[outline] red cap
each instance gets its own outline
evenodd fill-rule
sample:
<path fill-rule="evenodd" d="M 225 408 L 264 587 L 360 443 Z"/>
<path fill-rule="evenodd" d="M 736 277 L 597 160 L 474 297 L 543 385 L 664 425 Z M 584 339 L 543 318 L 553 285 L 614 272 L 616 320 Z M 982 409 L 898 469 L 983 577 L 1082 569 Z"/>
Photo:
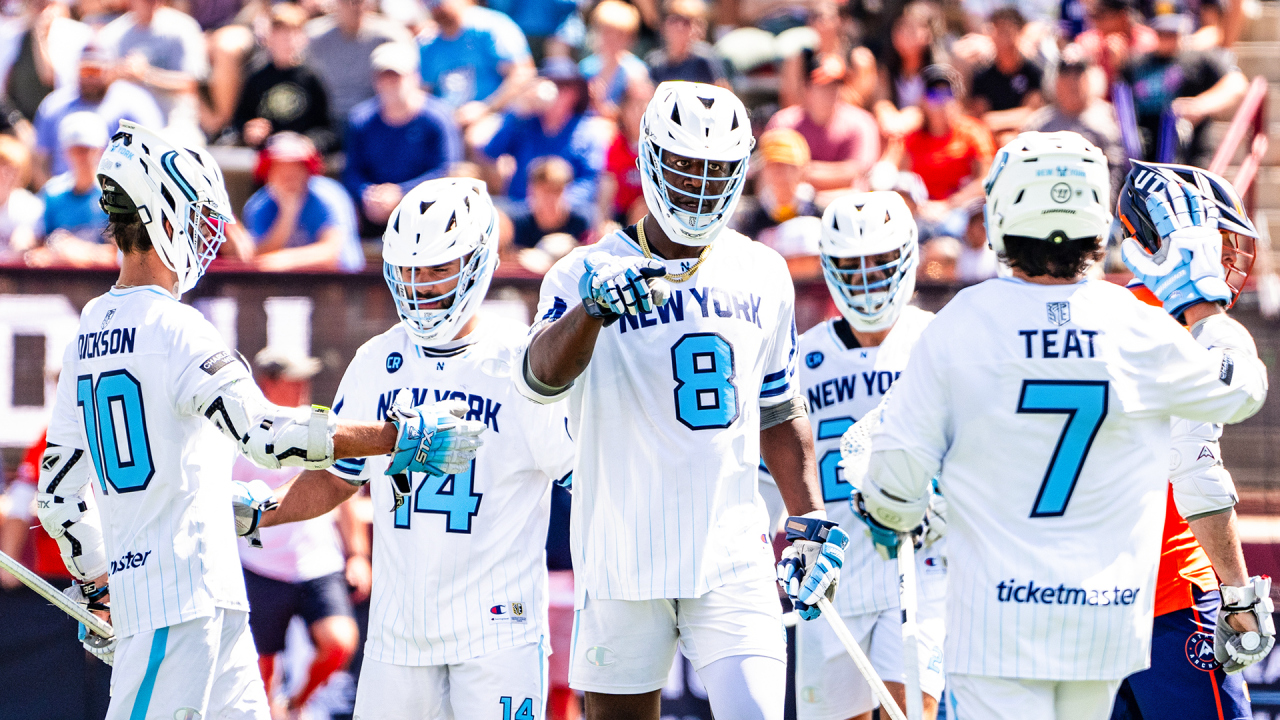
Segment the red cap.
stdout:
<path fill-rule="evenodd" d="M 324 168 L 323 159 L 310 139 L 303 135 L 287 131 L 275 134 L 269 139 L 258 157 L 258 161 L 254 171 L 254 179 L 259 183 L 265 183 L 272 161 L 293 162 L 302 162 L 306 164 L 311 175 L 323 174 Z"/>

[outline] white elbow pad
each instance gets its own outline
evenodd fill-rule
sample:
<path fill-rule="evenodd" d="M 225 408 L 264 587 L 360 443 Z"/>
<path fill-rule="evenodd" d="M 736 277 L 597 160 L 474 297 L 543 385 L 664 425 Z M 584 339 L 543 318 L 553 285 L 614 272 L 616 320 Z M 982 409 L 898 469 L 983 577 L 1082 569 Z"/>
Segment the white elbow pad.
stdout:
<path fill-rule="evenodd" d="M 88 484 L 89 461 L 82 450 L 49 445 L 42 457 L 36 502 L 37 514 L 44 529 L 58 544 L 64 564 L 69 572 L 81 581 L 92 581 L 107 572 L 107 562 L 101 527 L 101 521 Z"/>
<path fill-rule="evenodd" d="M 1211 432 L 1209 437 L 1198 437 L 1194 434 L 1176 434 L 1172 445 L 1170 463 L 1170 477 L 1176 509 L 1184 519 L 1192 520 L 1222 512 L 1234 507 L 1238 499 L 1230 473 L 1223 466 L 1219 444 Z"/>
<path fill-rule="evenodd" d="M 1225 385 L 1242 389 L 1249 397 L 1249 401 L 1230 422 L 1238 422 L 1254 414 L 1261 408 L 1268 390 L 1268 380 L 1266 367 L 1258 357 L 1256 345 L 1251 335 L 1239 322 L 1225 315 L 1217 314 L 1201 320 L 1191 328 L 1192 335 L 1204 348 L 1220 352 L 1219 380 Z"/>
<path fill-rule="evenodd" d="M 903 450 L 872 451 L 869 470 L 860 488 L 865 508 L 874 519 L 886 526 L 901 532 L 909 531 L 919 526 L 929 505 L 930 493 L 929 479 L 935 474 L 927 470 L 914 456 Z M 916 477 L 924 479 L 920 482 L 915 481 Z"/>
<path fill-rule="evenodd" d="M 303 467 L 307 469 L 325 469 L 334 462 L 333 438 L 338 424 L 328 409 L 318 406 L 298 408 L 283 408 L 267 401 L 253 382 L 239 379 L 219 389 L 199 410 L 223 432 L 236 442 L 241 453 L 257 465 L 267 469 L 278 469 L 282 467 Z"/>

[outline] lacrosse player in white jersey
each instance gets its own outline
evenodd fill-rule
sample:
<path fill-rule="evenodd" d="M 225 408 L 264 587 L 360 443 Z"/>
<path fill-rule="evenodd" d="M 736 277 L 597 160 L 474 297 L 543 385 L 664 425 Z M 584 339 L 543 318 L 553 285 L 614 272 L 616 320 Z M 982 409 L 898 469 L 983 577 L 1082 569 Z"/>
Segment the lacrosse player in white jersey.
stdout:
<path fill-rule="evenodd" d="M 1220 233 L 1193 194 L 1155 199 L 1172 228 L 1140 278 L 1162 299 L 1193 293 L 1201 299 L 1189 334 L 1159 308 L 1149 307 L 1120 286 L 1084 277 L 1110 227 L 1108 174 L 1104 154 L 1075 133 L 1023 133 L 998 153 L 986 183 L 987 236 L 1014 274 L 959 292 L 921 335 L 873 437 L 870 469 L 860 488 L 869 514 L 892 530 L 907 530 L 920 522 L 935 474 L 949 505 L 946 665 L 951 718 L 1107 719 L 1121 678 L 1148 665 L 1156 574 L 1167 489 L 1172 416 L 1211 422 L 1237 423 L 1258 411 L 1266 397 L 1266 373 L 1249 333 L 1214 302 L 1231 296 L 1223 277 Z"/>
<path fill-rule="evenodd" d="M 124 120 L 97 168 L 110 234 L 124 256 L 119 281 L 110 291 L 86 304 L 76 342 L 67 347 L 39 479 L 38 512 L 43 526 L 58 543 L 68 570 L 80 581 L 67 593 L 111 621 L 116 636 L 111 640 L 81 633 L 88 650 L 114 666 L 108 718 L 269 718 L 269 712 L 247 621 L 248 608 L 236 541 L 237 532 L 247 533 L 270 503 L 263 482 L 234 486 L 230 479 L 233 446 L 261 467 L 328 467 L 335 459 L 394 453 L 396 468 L 427 469 L 472 458 L 481 427 L 435 411 L 398 411 L 385 423 L 337 422 L 325 408 L 281 408 L 265 400 L 247 369 L 202 315 L 177 299 L 195 285 L 218 250 L 232 217 L 220 170 L 206 151 L 185 149 L 146 129 Z"/>
<path fill-rule="evenodd" d="M 824 214 L 819 256 L 827 286 L 841 315 L 807 331 L 799 339 L 799 384 L 807 396 L 824 503 L 830 519 L 849 529 L 851 538 L 833 604 L 900 705 L 905 709 L 905 678 L 895 533 L 878 533 L 879 547 L 849 504 L 854 488 L 842 477 L 840 439 L 848 428 L 879 405 L 908 361 L 913 345 L 934 315 L 910 305 L 919 259 L 917 227 L 905 202 L 895 191 L 847 194 L 833 201 Z M 868 720 L 878 702 L 832 629 L 824 622 L 801 622 L 796 629 L 796 707 L 799 720 Z M 915 556 L 918 580 L 919 668 L 926 717 L 935 718 L 942 689 L 942 605 L 946 576 L 941 543 L 932 542 Z"/>
<path fill-rule="evenodd" d="M 792 515 L 779 576 L 800 605 L 811 605 L 835 583 L 846 535 L 826 518 L 816 480 L 811 432 L 796 380 L 794 291 L 785 263 L 774 251 L 725 228 L 740 195 L 753 140 L 745 107 L 729 90 L 707 84 L 670 81 L 659 86 L 642 119 L 639 162 L 648 217 L 562 259 L 545 277 L 533 338 L 516 378 L 524 394 L 541 404 L 567 399 L 570 431 L 578 445 L 571 529 L 577 598 L 569 684 L 585 693 L 588 719 L 654 719 L 678 642 L 705 686 L 716 717 L 750 720 L 782 718 L 785 690 L 785 651 L 765 511 L 757 489 L 757 468 L 763 456 Z"/>
<path fill-rule="evenodd" d="M 466 409 L 466 418 L 486 425 L 486 443 L 469 466 L 453 474 L 414 473 L 382 479 L 386 458 L 338 461 L 326 472 L 304 472 L 284 494 L 279 508 L 265 517 L 266 525 L 299 520 L 328 512 L 369 482 L 374 511 L 373 585 L 368 636 L 353 715 L 362 720 L 542 720 L 546 703 L 548 583 L 544 548 L 549 524 L 551 482 L 568 480 L 575 455 L 562 409 L 525 401 L 510 378 L 529 328 L 514 321 L 478 313 L 498 263 L 497 213 L 481 182 L 447 177 L 423 183 L 407 193 L 391 216 L 383 240 L 384 275 L 397 307 L 400 323 L 360 347 L 337 392 L 334 411 L 344 419 L 377 420 L 395 400 L 407 404 L 455 401 Z"/>

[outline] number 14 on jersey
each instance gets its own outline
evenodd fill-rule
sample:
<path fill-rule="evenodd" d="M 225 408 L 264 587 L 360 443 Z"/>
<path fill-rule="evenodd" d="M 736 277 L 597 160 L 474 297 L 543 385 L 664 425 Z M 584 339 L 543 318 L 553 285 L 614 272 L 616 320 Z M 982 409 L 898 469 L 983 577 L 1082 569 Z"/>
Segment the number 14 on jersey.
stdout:
<path fill-rule="evenodd" d="M 439 514 L 445 516 L 445 532 L 469 534 L 472 529 L 472 518 L 477 515 L 483 494 L 473 492 L 473 480 L 475 465 L 474 459 L 466 472 L 447 476 L 437 476 L 424 473 L 410 473 L 409 478 L 417 484 L 408 496 L 398 497 L 395 509 L 394 527 L 398 529 L 409 529 L 413 513 Z"/>

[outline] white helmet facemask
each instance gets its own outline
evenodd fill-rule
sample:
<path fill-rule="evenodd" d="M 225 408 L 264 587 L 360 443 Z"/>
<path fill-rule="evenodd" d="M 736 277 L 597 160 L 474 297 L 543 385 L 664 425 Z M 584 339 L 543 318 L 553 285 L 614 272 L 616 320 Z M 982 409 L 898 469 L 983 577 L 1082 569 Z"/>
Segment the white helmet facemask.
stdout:
<path fill-rule="evenodd" d="M 104 211 L 113 215 L 137 215 L 145 228 L 152 245 L 163 264 L 178 275 L 178 295 L 193 289 L 225 242 L 227 226 L 235 223 L 220 168 L 206 150 L 180 147 L 153 131 L 123 119 L 118 131 L 103 154 L 98 166 L 98 181 L 104 193 L 99 203 Z"/>
<path fill-rule="evenodd" d="M 670 240 L 683 245 L 702 246 L 710 244 L 731 218 L 741 194 L 754 141 L 745 107 L 733 93 L 719 86 L 670 80 L 659 85 L 641 121 L 638 165 L 641 171 L 641 183 L 647 205 Z"/>
<path fill-rule="evenodd" d="M 917 227 L 902 197 L 892 190 L 867 193 L 856 193 L 836 198 L 824 213 L 820 252 L 823 275 L 833 299 L 841 313 L 854 329 L 865 332 L 874 332 L 892 327 L 913 295 L 919 256 Z"/>
<path fill-rule="evenodd" d="M 396 303 L 398 315 L 407 332 L 420 345 L 430 347 L 448 343 L 475 313 L 484 299 L 498 264 L 497 212 L 482 183 L 470 179 L 442 178 L 422 183 L 405 195 L 390 217 L 384 237 L 384 277 Z M 457 271 L 443 277 L 434 269 L 455 262 L 459 265 Z"/>

